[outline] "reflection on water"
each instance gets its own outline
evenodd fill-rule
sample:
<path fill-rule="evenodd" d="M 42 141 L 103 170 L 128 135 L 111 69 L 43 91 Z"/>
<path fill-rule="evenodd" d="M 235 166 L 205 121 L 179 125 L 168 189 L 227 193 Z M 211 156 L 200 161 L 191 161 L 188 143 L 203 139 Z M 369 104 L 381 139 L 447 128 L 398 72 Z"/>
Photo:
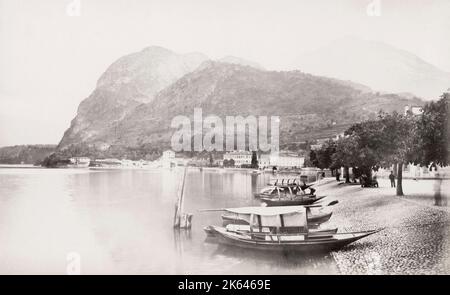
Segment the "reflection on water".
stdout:
<path fill-rule="evenodd" d="M 253 198 L 252 194 L 262 188 L 273 176 L 267 173 L 257 175 L 246 171 L 208 170 L 189 169 L 186 180 L 185 211 L 194 214 L 192 231 L 174 231 L 172 227 L 177 190 L 182 176 L 183 170 L 154 170 L 95 171 L 70 169 L 0 169 L 0 273 L 66 273 L 67 254 L 71 252 L 79 253 L 81 258 L 81 273 L 179 274 L 262 273 L 280 274 L 285 273 L 336 273 L 334 259 L 329 255 L 314 256 L 276 254 L 237 249 L 205 242 L 204 225 L 221 224 L 220 213 L 216 212 L 200 213 L 197 209 L 259 205 L 259 201 Z"/>

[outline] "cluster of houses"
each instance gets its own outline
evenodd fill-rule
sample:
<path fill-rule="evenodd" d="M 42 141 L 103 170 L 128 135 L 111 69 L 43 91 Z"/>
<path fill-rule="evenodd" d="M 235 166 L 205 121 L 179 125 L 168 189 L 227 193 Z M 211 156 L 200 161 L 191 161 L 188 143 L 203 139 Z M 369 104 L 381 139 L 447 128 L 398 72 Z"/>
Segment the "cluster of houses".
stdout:
<path fill-rule="evenodd" d="M 177 157 L 174 151 L 167 149 L 157 161 L 146 161 L 144 160 L 134 161 L 126 159 L 98 159 L 92 160 L 87 157 L 73 157 L 69 159 L 64 163 L 67 167 L 80 168 L 87 167 L 96 168 L 161 168 L 169 168 L 179 166 L 196 166 L 201 167 L 205 166 L 226 167 L 246 168 L 252 166 L 252 159 L 256 156 L 259 169 L 272 169 L 275 167 L 278 169 L 293 169 L 304 168 L 305 164 L 305 158 L 295 153 L 287 151 L 282 151 L 275 153 L 266 154 L 262 153 L 255 153 L 251 151 L 238 151 L 238 150 L 226 152 L 219 158 L 215 158 L 210 155 L 205 157 L 195 157 L 191 158 Z M 404 166 L 404 177 L 409 178 L 423 178 L 434 177 L 443 172 L 450 174 L 450 168 L 444 169 L 441 167 L 421 167 L 411 164 Z M 323 144 L 330 140 L 337 140 L 345 136 L 343 132 L 332 137 L 317 139 L 315 144 L 310 145 L 311 150 L 316 150 L 321 148 Z M 404 114 L 420 115 L 423 111 L 422 106 L 408 106 L 404 108 Z M 382 177 L 387 175 L 391 169 L 380 169 L 376 174 Z M 340 174 L 344 175 L 343 168 Z M 351 168 L 349 172 L 352 176 Z"/>
<path fill-rule="evenodd" d="M 178 158 L 173 150 L 166 150 L 158 160 L 154 161 L 147 161 L 143 160 L 135 161 L 124 159 L 101 159 L 91 160 L 86 157 L 74 157 L 70 158 L 67 164 L 68 167 L 85 167 L 118 168 L 134 168 L 157 167 L 163 167 L 168 168 L 176 166 L 184 166 L 188 165 L 195 166 L 209 166 L 228 167 L 230 166 L 239 168 L 250 167 L 252 163 L 253 152 L 249 151 L 231 151 L 223 153 L 223 158 L 216 159 L 196 157 L 192 158 Z M 304 157 L 288 151 L 280 151 L 282 152 L 268 154 L 260 153 L 256 153 L 257 161 L 259 169 L 267 169 L 278 168 L 294 169 L 304 167 L 305 161 Z M 345 136 L 343 132 L 331 137 L 317 139 L 315 144 L 310 145 L 311 150 L 316 150 L 321 148 L 323 144 L 330 140 L 337 140 Z M 404 114 L 420 115 L 423 111 L 422 107 L 418 106 L 408 106 L 404 108 Z M 410 174 L 420 176 L 428 173 L 416 167 L 409 165 L 407 169 L 411 169 Z"/>
<path fill-rule="evenodd" d="M 162 167 L 169 167 L 190 165 L 191 166 L 208 166 L 212 165 L 218 167 L 231 167 L 242 168 L 249 167 L 252 163 L 253 152 L 249 151 L 234 151 L 226 152 L 221 159 L 217 159 L 207 157 L 201 158 L 202 157 L 186 158 L 178 158 L 173 151 L 167 149 L 159 160 Z M 258 168 L 263 169 L 276 167 L 279 168 L 300 168 L 304 166 L 305 158 L 290 152 L 278 152 L 280 153 L 264 154 L 257 154 Z"/>
<path fill-rule="evenodd" d="M 305 158 L 291 152 L 278 152 L 280 153 L 262 154 L 257 154 L 257 158 L 258 166 L 261 169 L 271 168 L 275 167 L 280 168 L 300 168 L 304 166 Z M 230 164 L 231 160 L 235 167 L 249 167 L 252 163 L 253 152 L 249 151 L 232 151 L 224 153 L 222 164 L 227 161 Z"/>

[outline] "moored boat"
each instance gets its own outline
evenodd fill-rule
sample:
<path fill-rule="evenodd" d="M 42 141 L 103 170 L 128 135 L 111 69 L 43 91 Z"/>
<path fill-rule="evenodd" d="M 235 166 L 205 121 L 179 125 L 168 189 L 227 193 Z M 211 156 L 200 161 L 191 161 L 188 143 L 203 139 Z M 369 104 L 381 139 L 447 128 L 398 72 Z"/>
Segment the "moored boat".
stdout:
<path fill-rule="evenodd" d="M 311 187 L 313 185 L 308 185 L 305 183 L 301 185 L 295 182 L 289 182 L 282 184 L 276 184 L 271 185 L 264 188 L 259 192 L 254 194 L 254 198 L 275 198 L 290 197 L 292 198 L 298 196 L 315 196 L 315 189 Z"/>
<path fill-rule="evenodd" d="M 308 235 L 310 236 L 319 237 L 332 236 L 332 235 L 337 233 L 337 228 L 333 228 L 331 229 L 308 229 Z M 237 232 L 250 233 L 250 227 L 249 225 L 239 224 L 230 224 L 225 227 L 228 231 L 233 232 L 233 231 Z M 205 233 L 206 232 L 209 237 L 217 237 L 215 226 L 208 226 L 204 227 L 204 229 Z M 264 232 L 264 229 L 261 231 Z M 258 232 L 258 230 L 255 231 Z"/>
<path fill-rule="evenodd" d="M 326 252 L 339 249 L 358 240 L 378 232 L 380 230 L 374 230 L 357 232 L 343 233 L 338 233 L 328 236 L 319 236 L 309 235 L 308 233 L 290 234 L 258 234 L 247 232 L 228 231 L 226 228 L 213 226 L 212 229 L 215 233 L 215 237 L 218 238 L 218 242 L 221 243 L 232 246 L 252 249 L 257 250 L 278 251 L 297 252 Z"/>
<path fill-rule="evenodd" d="M 266 197 L 259 199 L 269 207 L 274 206 L 291 206 L 306 205 L 310 205 L 326 197 L 324 196 L 308 195 L 292 195 L 290 196 L 270 197 Z"/>
<path fill-rule="evenodd" d="M 211 226 L 205 228 L 208 237 L 214 237 L 217 242 L 228 245 L 259 250 L 292 251 L 310 252 L 335 250 L 379 231 L 377 230 L 343 233 L 337 233 L 337 229 L 319 229 L 313 230 L 308 228 L 307 213 L 307 208 L 300 206 L 294 207 L 253 207 L 251 211 L 247 208 L 237 208 L 234 210 L 248 220 L 248 225 L 228 225 L 227 227 Z"/>
<path fill-rule="evenodd" d="M 328 206 L 333 205 L 338 202 L 336 201 L 326 205 L 306 206 L 306 213 L 308 225 L 311 226 L 322 224 L 330 219 L 332 215 L 332 212 L 328 210 L 323 210 Z M 230 208 L 224 209 L 225 213 L 222 214 L 221 217 L 223 221 L 223 225 L 225 226 L 229 224 L 248 224 L 248 219 L 246 216 L 247 213 L 251 213 L 255 207 L 245 207 L 241 208 Z M 286 206 L 285 208 L 296 210 L 296 206 L 292 206 L 289 208 Z"/>

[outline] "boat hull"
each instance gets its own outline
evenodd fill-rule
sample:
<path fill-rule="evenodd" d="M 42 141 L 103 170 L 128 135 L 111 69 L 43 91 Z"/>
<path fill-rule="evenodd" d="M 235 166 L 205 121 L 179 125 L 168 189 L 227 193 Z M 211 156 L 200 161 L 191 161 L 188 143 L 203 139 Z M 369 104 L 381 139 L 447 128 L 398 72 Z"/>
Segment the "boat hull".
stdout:
<path fill-rule="evenodd" d="M 314 237 L 325 236 L 329 236 L 333 235 L 337 233 L 337 228 L 334 228 L 330 229 L 314 229 L 309 232 L 309 235 Z M 208 237 L 218 237 L 219 235 L 216 230 L 214 226 L 207 226 L 203 228 Z M 239 230 L 244 233 L 249 233 L 249 232 L 248 228 L 244 230 Z"/>
<path fill-rule="evenodd" d="M 273 194 L 261 193 L 258 192 L 253 194 L 253 196 L 256 198 L 278 198 L 278 195 L 277 194 Z M 306 194 L 303 196 L 314 196 L 314 194 Z"/>
<path fill-rule="evenodd" d="M 261 198 L 259 199 L 270 207 L 275 206 L 289 206 L 306 205 L 310 205 L 326 197 L 324 196 L 317 196 L 313 197 L 309 197 L 305 198 L 299 197 L 295 197 L 291 199 L 289 198 Z"/>
<path fill-rule="evenodd" d="M 328 252 L 342 248 L 354 242 L 377 232 L 376 230 L 362 232 L 334 234 L 330 239 L 330 237 L 307 239 L 303 241 L 287 242 L 266 241 L 262 241 L 251 239 L 249 234 L 236 234 L 227 232 L 227 230 L 223 228 L 213 227 L 217 241 L 218 242 L 230 246 L 249 249 L 267 251 L 298 252 L 305 252 L 309 253 L 318 252 Z"/>

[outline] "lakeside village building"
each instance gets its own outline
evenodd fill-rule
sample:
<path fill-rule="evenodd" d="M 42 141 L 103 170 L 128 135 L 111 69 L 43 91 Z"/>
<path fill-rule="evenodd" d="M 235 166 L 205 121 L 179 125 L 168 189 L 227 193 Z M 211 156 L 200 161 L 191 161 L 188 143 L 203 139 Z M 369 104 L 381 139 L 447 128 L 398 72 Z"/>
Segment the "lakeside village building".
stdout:
<path fill-rule="evenodd" d="M 257 156 L 258 164 L 259 168 L 262 169 L 275 167 L 280 168 L 300 168 L 304 166 L 305 159 L 297 154 L 288 152 L 281 152 L 277 154 L 262 154 Z M 251 165 L 252 156 L 252 152 L 248 151 L 233 151 L 229 152 L 226 152 L 223 157 L 223 160 L 234 160 L 234 167 L 240 167 L 244 166 Z"/>
<path fill-rule="evenodd" d="M 67 166 L 72 168 L 76 168 L 81 167 L 79 168 L 84 168 L 89 166 L 91 161 L 90 158 L 86 157 L 71 157 L 70 159 L 69 157 L 69 162 L 67 165 Z"/>

